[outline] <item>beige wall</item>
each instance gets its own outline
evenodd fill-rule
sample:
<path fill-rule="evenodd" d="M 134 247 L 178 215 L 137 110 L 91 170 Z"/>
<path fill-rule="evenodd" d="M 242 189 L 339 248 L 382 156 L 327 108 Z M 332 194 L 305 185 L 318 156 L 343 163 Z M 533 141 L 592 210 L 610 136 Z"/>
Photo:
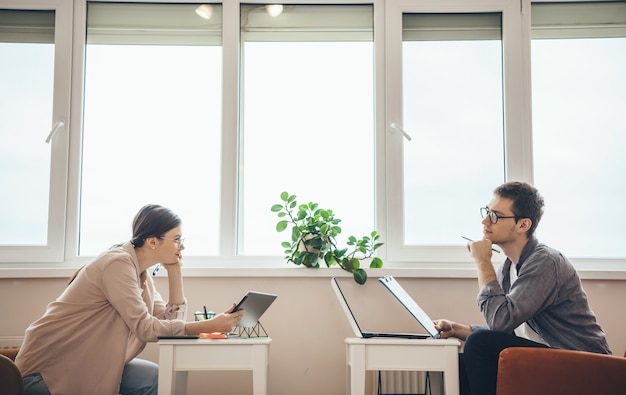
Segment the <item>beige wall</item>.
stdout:
<path fill-rule="evenodd" d="M 210 309 L 222 310 L 250 289 L 276 293 L 280 296 L 260 321 L 271 337 L 269 391 L 271 395 L 345 394 L 345 360 L 343 339 L 351 335 L 351 330 L 330 287 L 330 277 L 305 277 L 261 277 L 257 278 L 235 277 L 188 277 L 185 281 L 185 292 L 192 310 L 201 309 L 204 304 Z M 21 336 L 29 323 L 40 316 L 48 302 L 57 296 L 65 285 L 65 278 L 36 279 L 0 278 L 0 336 Z M 479 323 L 483 321 L 475 303 L 476 279 L 410 278 L 398 278 L 408 291 L 433 318 L 450 318 L 460 321 Z M 605 330 L 614 353 L 623 355 L 626 348 L 626 316 L 623 305 L 626 300 L 626 281 L 583 280 L 592 306 Z M 376 301 L 366 297 L 373 286 L 377 286 L 374 275 L 384 274 L 382 269 L 371 277 L 366 288 L 357 288 L 360 302 L 354 302 L 357 313 L 366 326 L 377 324 L 377 328 L 410 331 L 418 330 L 414 323 L 406 320 L 406 313 L 399 314 L 394 303 L 388 304 L 387 295 L 376 296 Z M 190 375 L 189 394 L 218 393 L 223 395 L 251 393 L 251 374 L 242 372 L 194 372 Z M 159 352 L 155 344 L 150 344 L 142 356 L 157 362 Z M 166 291 L 165 277 L 159 276 L 156 284 L 165 295 Z"/>

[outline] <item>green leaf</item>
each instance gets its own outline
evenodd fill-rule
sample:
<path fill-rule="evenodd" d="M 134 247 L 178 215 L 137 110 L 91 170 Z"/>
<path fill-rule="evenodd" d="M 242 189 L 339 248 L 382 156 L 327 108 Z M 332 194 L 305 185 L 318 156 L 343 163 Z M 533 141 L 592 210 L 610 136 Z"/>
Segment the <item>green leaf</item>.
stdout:
<path fill-rule="evenodd" d="M 271 209 L 272 212 L 278 212 L 282 210 L 283 206 L 279 204 L 276 204 L 272 206 Z"/>
<path fill-rule="evenodd" d="M 307 212 L 303 210 L 299 210 L 297 215 L 296 218 L 297 221 L 300 221 L 307 217 Z"/>
<path fill-rule="evenodd" d="M 371 264 L 370 262 L 370 268 L 382 268 L 383 266 L 383 261 L 379 257 L 374 257 L 372 260 Z"/>
<path fill-rule="evenodd" d="M 334 255 L 338 258 L 342 258 L 346 253 L 349 250 L 346 248 L 338 250 L 340 249 L 334 251 Z"/>
<path fill-rule="evenodd" d="M 352 272 L 353 270 L 353 268 L 351 264 L 351 260 L 347 258 L 343 258 L 340 264 L 343 269 L 347 271 Z"/>
<path fill-rule="evenodd" d="M 297 227 L 293 227 L 292 230 L 291 240 L 293 245 L 297 245 L 299 241 L 299 237 L 300 235 L 299 231 Z"/>
<path fill-rule="evenodd" d="M 328 253 L 324 255 L 324 259 L 326 263 L 327 267 L 329 267 L 333 266 L 337 264 L 337 261 L 335 257 L 332 253 Z"/>
<path fill-rule="evenodd" d="M 356 282 L 361 285 L 365 284 L 367 280 L 367 273 L 362 269 L 357 269 L 357 270 L 352 271 L 355 282 Z"/>
<path fill-rule="evenodd" d="M 286 192 L 282 192 L 280 195 L 281 200 L 285 201 L 286 202 L 288 200 L 289 196 L 288 192 L 284 191 Z"/>
<path fill-rule="evenodd" d="M 385 244 L 383 243 L 378 243 L 373 246 L 373 250 L 375 250 L 379 248 L 383 245 Z"/>
<path fill-rule="evenodd" d="M 283 221 L 279 221 L 276 226 L 276 230 L 277 232 L 281 232 L 285 230 L 286 229 L 288 225 L 288 221 L 286 220 L 281 220 Z"/>
<path fill-rule="evenodd" d="M 284 248 L 291 248 L 291 243 L 284 241 L 286 242 L 282 242 L 281 245 Z"/>

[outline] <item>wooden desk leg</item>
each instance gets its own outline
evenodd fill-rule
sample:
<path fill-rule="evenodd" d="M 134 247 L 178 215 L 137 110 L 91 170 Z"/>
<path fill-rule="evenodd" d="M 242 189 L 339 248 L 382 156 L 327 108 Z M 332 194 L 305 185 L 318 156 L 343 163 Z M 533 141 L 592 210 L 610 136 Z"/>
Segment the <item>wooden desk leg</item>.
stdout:
<path fill-rule="evenodd" d="M 171 395 L 173 392 L 173 386 L 175 378 L 174 375 L 173 361 L 174 347 L 173 345 L 159 345 L 159 360 L 158 383 L 158 395 Z"/>
<path fill-rule="evenodd" d="M 252 350 L 253 354 L 253 366 L 252 370 L 253 380 L 253 395 L 266 395 L 267 393 L 269 368 L 268 367 L 269 362 L 268 361 L 269 345 L 255 345 Z"/>
<path fill-rule="evenodd" d="M 444 390 L 446 395 L 459 395 L 460 391 L 459 384 L 459 362 L 458 347 L 454 346 L 446 346 L 444 350 L 445 356 L 445 365 L 443 377 Z"/>
<path fill-rule="evenodd" d="M 347 359 L 348 363 L 347 365 L 348 393 L 351 395 L 363 395 L 365 392 L 365 345 L 347 345 Z"/>

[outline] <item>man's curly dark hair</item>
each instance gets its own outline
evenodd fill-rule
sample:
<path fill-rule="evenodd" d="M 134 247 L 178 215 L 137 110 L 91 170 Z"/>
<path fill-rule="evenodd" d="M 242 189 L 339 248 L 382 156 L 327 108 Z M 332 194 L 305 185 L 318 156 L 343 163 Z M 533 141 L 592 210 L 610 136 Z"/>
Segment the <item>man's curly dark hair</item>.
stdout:
<path fill-rule="evenodd" d="M 528 218 L 533 222 L 526 234 L 529 239 L 532 236 L 541 219 L 543 214 L 544 200 L 536 188 L 525 182 L 512 181 L 501 185 L 494 190 L 494 194 L 502 198 L 512 199 L 513 203 L 512 210 L 516 217 L 515 222 L 522 218 Z"/>

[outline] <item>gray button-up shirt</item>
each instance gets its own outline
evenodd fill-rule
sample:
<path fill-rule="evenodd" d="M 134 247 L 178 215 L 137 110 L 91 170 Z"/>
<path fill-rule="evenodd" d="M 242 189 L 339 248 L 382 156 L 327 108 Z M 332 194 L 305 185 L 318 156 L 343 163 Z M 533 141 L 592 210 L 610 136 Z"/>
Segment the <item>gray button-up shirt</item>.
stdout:
<path fill-rule="evenodd" d="M 510 267 L 512 263 L 508 258 L 497 270 L 497 280 L 486 284 L 479 292 L 477 302 L 485 318 L 489 329 L 512 333 L 516 327 L 525 322 L 554 348 L 578 350 L 607 354 L 611 354 L 605 335 L 589 305 L 587 297 L 575 268 L 561 253 L 539 242 L 533 237 L 527 243 L 516 266 L 518 277 L 511 287 L 510 278 Z"/>

